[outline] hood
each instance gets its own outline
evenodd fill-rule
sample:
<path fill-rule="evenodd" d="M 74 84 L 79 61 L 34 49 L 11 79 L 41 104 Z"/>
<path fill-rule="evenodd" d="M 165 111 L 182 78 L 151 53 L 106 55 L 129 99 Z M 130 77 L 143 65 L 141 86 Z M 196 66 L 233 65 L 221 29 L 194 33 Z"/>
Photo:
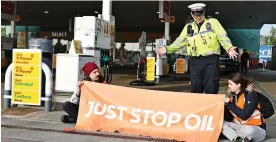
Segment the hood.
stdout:
<path fill-rule="evenodd" d="M 254 92 L 254 83 L 252 83 L 248 85 L 246 89 L 246 91 L 252 92 L 253 90 Z"/>

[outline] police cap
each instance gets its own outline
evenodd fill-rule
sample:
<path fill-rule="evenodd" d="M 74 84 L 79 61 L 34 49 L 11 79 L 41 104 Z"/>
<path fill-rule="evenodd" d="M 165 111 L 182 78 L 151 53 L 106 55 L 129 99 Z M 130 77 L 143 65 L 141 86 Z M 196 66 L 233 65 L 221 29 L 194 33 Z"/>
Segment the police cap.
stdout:
<path fill-rule="evenodd" d="M 196 4 L 192 4 L 187 7 L 190 8 L 193 15 L 200 16 L 204 14 L 204 9 L 206 5 L 207 4 L 199 3 L 194 3 Z"/>

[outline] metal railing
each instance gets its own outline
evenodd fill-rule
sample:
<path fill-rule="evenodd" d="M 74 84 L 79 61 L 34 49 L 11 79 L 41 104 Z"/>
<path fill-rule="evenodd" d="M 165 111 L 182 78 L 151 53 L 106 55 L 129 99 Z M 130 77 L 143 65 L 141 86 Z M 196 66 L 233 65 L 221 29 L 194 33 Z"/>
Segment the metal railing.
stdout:
<path fill-rule="evenodd" d="M 51 111 L 52 103 L 52 73 L 50 69 L 46 64 L 42 62 L 42 69 L 45 74 L 46 78 L 45 89 L 45 97 L 41 97 L 41 101 L 45 101 L 45 110 L 46 112 L 50 112 Z M 12 77 L 13 63 L 11 63 L 7 69 L 6 71 L 5 78 L 4 102 L 4 108 L 8 108 L 11 107 L 11 101 L 12 95 L 11 97 L 12 87 L 11 88 L 12 81 Z"/>

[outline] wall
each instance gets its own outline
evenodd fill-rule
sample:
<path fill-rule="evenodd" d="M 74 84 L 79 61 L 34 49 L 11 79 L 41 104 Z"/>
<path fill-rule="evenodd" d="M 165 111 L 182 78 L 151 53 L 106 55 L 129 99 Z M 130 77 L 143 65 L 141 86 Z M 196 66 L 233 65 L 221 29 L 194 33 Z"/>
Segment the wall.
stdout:
<path fill-rule="evenodd" d="M 272 45 L 269 46 L 265 45 L 261 45 L 260 47 L 260 51 L 259 56 L 260 60 L 265 61 L 271 61 L 272 51 Z"/>
<path fill-rule="evenodd" d="M 271 69 L 276 70 L 276 46 L 272 47 L 272 64 Z"/>
<path fill-rule="evenodd" d="M 228 34 L 228 35 L 232 42 L 233 46 L 237 46 L 239 48 L 247 49 L 248 52 L 252 51 L 254 53 L 253 58 L 259 58 L 260 40 L 260 29 L 228 29 L 226 30 Z"/>

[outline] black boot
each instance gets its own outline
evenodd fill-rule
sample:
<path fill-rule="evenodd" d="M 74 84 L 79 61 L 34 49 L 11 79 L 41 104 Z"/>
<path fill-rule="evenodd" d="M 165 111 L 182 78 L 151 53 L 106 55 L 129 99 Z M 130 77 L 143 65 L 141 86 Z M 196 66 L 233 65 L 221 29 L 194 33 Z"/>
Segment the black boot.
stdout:
<path fill-rule="evenodd" d="M 243 142 L 243 139 L 241 137 L 237 137 L 234 141 L 235 142 Z"/>
<path fill-rule="evenodd" d="M 61 122 L 66 123 L 76 123 L 75 119 L 74 121 L 73 118 L 68 115 L 63 115 L 61 118 Z"/>
<path fill-rule="evenodd" d="M 247 138 L 244 138 L 242 142 L 253 142 Z"/>

